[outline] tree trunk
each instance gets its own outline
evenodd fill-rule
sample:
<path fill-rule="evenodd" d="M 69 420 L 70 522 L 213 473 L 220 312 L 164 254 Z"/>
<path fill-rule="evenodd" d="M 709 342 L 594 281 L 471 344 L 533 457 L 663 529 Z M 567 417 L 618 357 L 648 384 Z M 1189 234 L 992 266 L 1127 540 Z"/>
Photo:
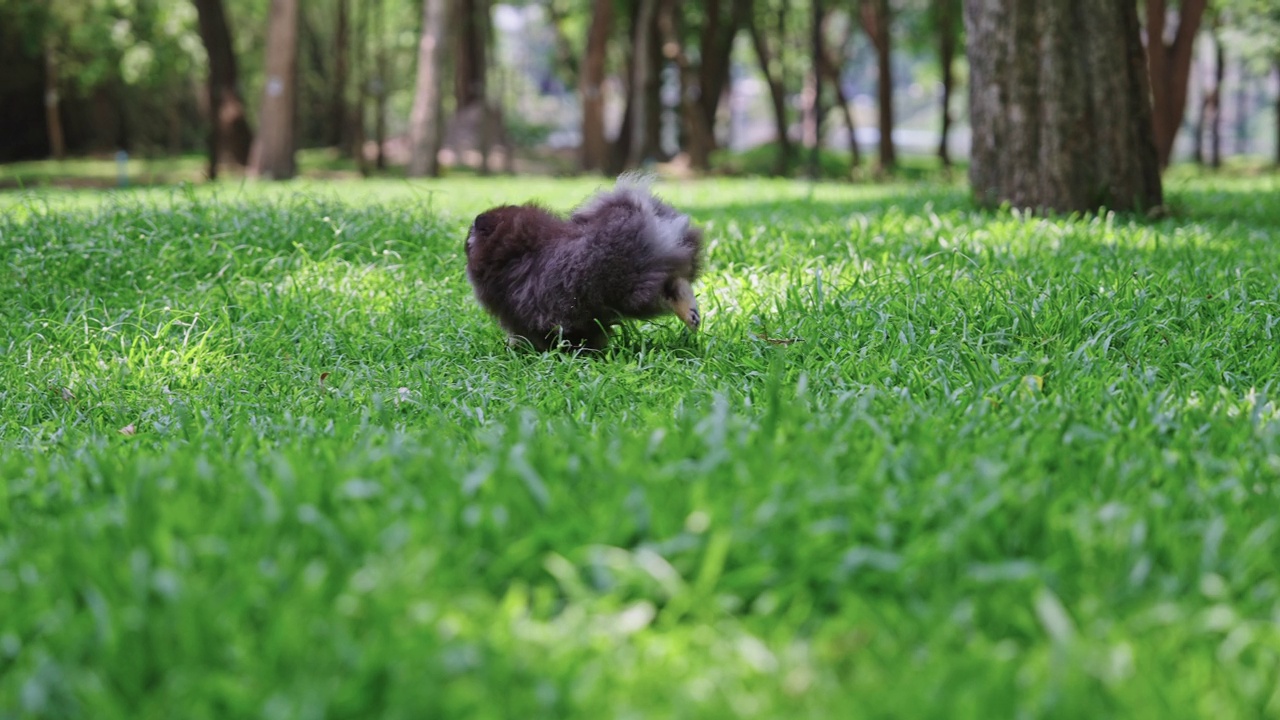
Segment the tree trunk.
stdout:
<path fill-rule="evenodd" d="M 702 31 L 700 50 L 702 58 L 699 67 L 699 101 L 704 127 L 708 129 L 710 144 L 708 150 L 714 150 L 716 141 L 715 135 L 716 115 L 728 81 L 733 42 L 738 30 L 745 25 L 753 10 L 753 0 L 731 0 L 728 19 L 722 17 L 721 0 L 706 0 L 706 19 Z"/>
<path fill-rule="evenodd" d="M 1136 5 L 1120 0 L 971 0 L 965 3 L 965 23 L 971 78 L 969 85 L 973 138 L 970 178 L 976 202 L 989 207 L 1006 201 L 1019 208 L 1068 212 L 1095 210 L 1103 206 L 1115 210 L 1154 208 L 1163 203 L 1159 167 L 1153 135 L 1152 114 Z"/>
<path fill-rule="evenodd" d="M 348 0 L 336 0 L 335 49 L 335 59 L 330 112 L 329 144 L 340 149 L 346 147 L 349 134 L 347 125 L 348 115 L 346 96 L 349 56 L 348 11 Z"/>
<path fill-rule="evenodd" d="M 776 131 L 778 150 L 773 171 L 773 175 L 784 175 L 789 164 L 792 152 L 787 123 L 785 90 L 779 73 L 775 73 L 771 63 L 771 56 L 765 35 L 761 31 L 753 13 L 748 22 L 748 29 L 757 58 L 769 89 Z"/>
<path fill-rule="evenodd" d="M 455 59 L 455 98 L 458 111 L 486 98 L 486 24 L 483 16 L 488 14 L 486 0 L 456 0 L 455 26 L 457 39 Z"/>
<path fill-rule="evenodd" d="M 1249 149 L 1249 119 L 1251 114 L 1250 101 L 1250 74 L 1247 59 L 1241 58 L 1238 64 L 1236 90 L 1236 103 L 1234 137 L 1235 141 L 1235 153 L 1239 155 L 1247 154 Z"/>
<path fill-rule="evenodd" d="M 52 41 L 46 41 L 44 50 L 45 72 L 45 90 L 44 97 L 47 134 L 52 157 L 56 160 L 64 160 L 66 155 L 65 137 L 61 119 L 60 94 L 58 88 L 58 66 L 55 49 Z"/>
<path fill-rule="evenodd" d="M 639 10 L 633 31 L 632 56 L 632 81 L 630 90 L 631 98 L 630 108 L 632 120 L 629 152 L 627 156 L 626 167 L 633 168 L 640 167 L 646 158 L 647 127 L 650 116 L 648 109 L 649 87 L 652 64 L 650 60 L 653 22 L 656 4 L 655 0 L 639 0 Z"/>
<path fill-rule="evenodd" d="M 1275 139 L 1274 158 L 1276 166 L 1280 168 L 1280 93 L 1278 91 L 1274 104 Z M 1273 64 L 1277 77 L 1278 85 L 1280 85 L 1280 54 L 1275 59 Z"/>
<path fill-rule="evenodd" d="M 827 47 L 824 38 L 823 71 L 830 81 L 850 138 L 850 177 L 854 178 L 861 163 L 861 152 L 856 140 L 857 136 L 857 127 L 855 118 L 849 107 L 849 99 L 845 94 L 841 79 L 840 67 L 842 58 L 848 57 L 848 48 L 853 36 L 847 32 L 833 51 Z"/>
<path fill-rule="evenodd" d="M 821 102 L 822 72 L 825 51 L 823 41 L 822 27 L 825 14 L 821 0 L 811 0 L 810 36 L 811 48 L 811 60 L 806 137 L 810 152 L 808 160 L 807 172 L 810 179 L 815 180 L 819 179 L 821 170 L 820 157 L 822 142 L 821 132 L 823 111 Z"/>
<path fill-rule="evenodd" d="M 353 55 L 353 75 L 356 87 L 354 106 L 351 110 L 351 142 L 352 154 L 362 177 L 367 177 L 370 172 L 366 150 L 367 133 L 366 128 L 367 112 L 370 78 L 368 53 L 369 17 L 369 2 L 359 2 L 357 6 L 356 22 L 354 35 L 356 39 Z"/>
<path fill-rule="evenodd" d="M 375 60 L 376 66 L 373 92 L 375 103 L 374 111 L 375 169 L 384 170 L 386 166 L 385 150 L 386 146 L 386 126 L 387 96 L 389 92 L 390 80 L 388 76 L 388 67 L 386 45 L 385 0 L 374 0 L 375 22 Z"/>
<path fill-rule="evenodd" d="M 209 178 L 216 178 L 218 163 L 228 162 L 244 168 L 248 165 L 254 138 L 248 124 L 245 106 L 239 90 L 238 72 L 231 34 L 221 0 L 195 0 L 201 37 L 207 53 L 209 65 L 208 93 L 210 118 L 209 153 Z"/>
<path fill-rule="evenodd" d="M 850 170 L 852 175 L 861 163 L 860 150 L 857 144 L 857 127 L 855 118 L 849 107 L 849 100 L 844 91 L 838 66 L 830 55 L 825 55 L 823 61 L 823 72 L 832 86 L 836 102 L 850 138 Z"/>
<path fill-rule="evenodd" d="M 295 155 L 295 131 L 298 19 L 298 0 L 271 0 L 265 60 L 266 80 L 261 110 L 260 133 L 253 152 L 252 173 L 258 176 L 279 180 L 293 177 L 296 172 Z"/>
<path fill-rule="evenodd" d="M 892 136 L 894 123 L 893 104 L 891 26 L 890 8 L 888 0 L 862 0 L 860 8 L 861 22 L 876 51 L 878 76 L 879 154 L 878 172 L 891 173 L 896 164 L 896 151 Z"/>
<path fill-rule="evenodd" d="M 680 86 L 680 107 L 682 123 L 685 132 L 684 147 L 690 159 L 690 166 L 697 170 L 705 170 L 709 168 L 712 142 L 711 129 L 704 124 L 702 111 L 696 95 L 698 85 L 695 71 L 681 41 L 680 29 L 677 24 L 677 0 L 662 0 L 658 10 L 657 24 L 666 56 L 675 63 L 679 72 Z"/>
<path fill-rule="evenodd" d="M 438 155 L 440 146 L 442 117 L 441 108 L 441 53 L 446 28 L 445 5 L 447 0 L 425 0 L 418 59 L 418 70 L 414 101 L 411 112 L 409 133 L 411 150 L 411 155 L 407 174 L 411 177 L 430 176 L 435 177 L 439 175 Z"/>
<path fill-rule="evenodd" d="M 662 114 L 664 109 L 661 94 L 661 80 L 663 64 L 663 48 L 658 36 L 657 23 L 658 4 L 659 0 L 655 1 L 649 29 L 648 59 L 650 64 L 646 78 L 647 83 L 645 87 L 646 98 L 645 107 L 647 114 L 645 125 L 645 142 L 644 157 L 649 160 L 666 160 L 670 158 L 662 148 L 661 137 Z"/>
<path fill-rule="evenodd" d="M 951 99 L 954 87 L 954 58 L 956 53 L 958 36 L 958 14 L 960 0 L 935 0 L 937 26 L 939 45 L 939 60 L 942 80 L 941 121 L 938 155 L 941 165 L 945 168 L 950 168 L 951 162 L 949 151 L 949 134 L 952 121 L 951 110 Z"/>
<path fill-rule="evenodd" d="M 1192 59 L 1194 41 L 1207 5 L 1207 0 L 1182 0 L 1179 7 L 1178 24 L 1171 44 L 1164 41 L 1167 9 L 1165 0 L 1146 0 L 1147 30 L 1146 52 L 1153 108 L 1154 136 L 1160 168 L 1166 168 L 1171 160 L 1173 147 L 1185 112 L 1188 82 Z"/>
<path fill-rule="evenodd" d="M 605 166 L 608 149 L 604 126 L 604 106 L 603 85 L 605 77 L 606 52 L 613 19 L 613 0 L 594 0 L 591 24 L 589 29 L 583 69 L 580 79 L 580 89 L 582 108 L 582 143 L 580 157 L 580 165 L 583 172 L 599 171 Z"/>
<path fill-rule="evenodd" d="M 1214 70 L 1214 85 L 1212 91 L 1206 99 L 1208 114 L 1208 122 L 1210 137 L 1210 165 L 1214 168 L 1221 168 L 1221 90 L 1225 73 L 1225 51 L 1216 23 L 1213 34 L 1215 45 Z"/>

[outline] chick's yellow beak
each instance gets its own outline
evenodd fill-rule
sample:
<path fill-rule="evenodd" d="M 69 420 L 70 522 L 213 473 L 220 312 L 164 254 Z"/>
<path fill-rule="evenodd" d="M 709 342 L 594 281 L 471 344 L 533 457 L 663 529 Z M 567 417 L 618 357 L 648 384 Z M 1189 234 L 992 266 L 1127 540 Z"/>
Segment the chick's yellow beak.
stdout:
<path fill-rule="evenodd" d="M 680 279 L 675 282 L 675 296 L 671 301 L 673 313 L 682 320 L 691 332 L 697 332 L 701 323 L 701 316 L 696 297 L 693 292 L 688 280 Z"/>

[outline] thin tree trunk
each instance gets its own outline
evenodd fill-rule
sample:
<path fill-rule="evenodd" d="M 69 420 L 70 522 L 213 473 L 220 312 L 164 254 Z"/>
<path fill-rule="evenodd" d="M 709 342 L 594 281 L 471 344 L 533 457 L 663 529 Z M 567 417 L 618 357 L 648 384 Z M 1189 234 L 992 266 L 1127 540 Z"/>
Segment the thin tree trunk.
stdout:
<path fill-rule="evenodd" d="M 841 59 L 848 56 L 849 45 L 852 39 L 852 33 L 846 33 L 833 52 L 824 46 L 824 71 L 829 76 L 848 132 L 850 136 L 850 177 L 854 178 L 861 163 L 861 151 L 856 141 L 857 133 L 857 127 L 855 117 L 849 108 L 849 100 L 844 91 L 840 76 Z"/>
<path fill-rule="evenodd" d="M 951 109 L 951 99 L 954 87 L 954 60 L 957 48 L 958 33 L 957 20 L 960 0 L 936 0 L 939 47 L 939 60 L 942 80 L 941 121 L 938 155 L 941 165 L 945 168 L 951 168 L 951 160 L 949 150 L 949 134 L 952 122 Z"/>
<path fill-rule="evenodd" d="M 181 93 L 181 89 L 172 89 L 167 93 L 173 100 L 166 104 L 165 110 L 167 129 L 167 152 L 172 156 L 176 156 L 182 153 L 182 122 L 181 105 L 175 100 Z"/>
<path fill-rule="evenodd" d="M 1235 122 L 1235 152 L 1239 155 L 1248 154 L 1248 128 L 1250 113 L 1250 92 L 1249 71 L 1247 62 L 1242 58 L 1238 64 Z"/>
<path fill-rule="evenodd" d="M 896 164 L 896 152 L 892 135 L 894 123 L 893 104 L 891 25 L 890 9 L 888 0 L 863 0 L 860 7 L 862 24 L 876 51 L 878 75 L 879 155 L 878 169 L 883 175 L 892 172 Z"/>
<path fill-rule="evenodd" d="M 823 57 L 825 53 L 822 34 L 823 21 L 825 14 L 821 0 L 811 0 L 810 36 L 811 48 L 811 60 L 808 116 L 807 120 L 806 139 L 810 151 L 807 170 L 810 179 L 817 180 L 820 176 L 820 157 L 822 142 L 821 132 L 822 120 L 822 111 L 821 98 Z"/>
<path fill-rule="evenodd" d="M 644 155 L 646 159 L 662 161 L 669 159 L 662 146 L 661 140 L 662 118 L 664 108 L 661 95 L 661 86 L 663 62 L 663 49 L 659 37 L 657 25 L 658 4 L 661 0 L 655 0 L 653 14 L 648 32 L 649 36 L 648 58 L 650 65 L 646 78 L 647 82 L 645 87 L 646 99 L 645 146 Z"/>
<path fill-rule="evenodd" d="M 52 157 L 57 160 L 64 160 L 66 155 L 65 138 L 61 117 L 60 94 L 58 88 L 59 82 L 56 52 L 52 41 L 46 41 L 44 50 L 45 72 L 45 87 L 44 98 L 47 134 Z"/>
<path fill-rule="evenodd" d="M 366 126 L 369 89 L 369 64 L 367 51 L 369 28 L 369 2 L 361 2 L 357 5 L 358 10 L 354 35 L 356 39 L 353 57 L 353 74 L 356 86 L 355 104 L 352 109 L 351 138 L 352 153 L 361 176 L 367 177 L 370 171 L 365 147 L 367 139 Z"/>
<path fill-rule="evenodd" d="M 778 147 L 773 174 L 784 175 L 789 164 L 792 152 L 787 123 L 785 90 L 778 74 L 774 72 L 771 63 L 771 56 L 765 35 L 761 31 L 753 13 L 749 18 L 748 29 L 757 58 L 769 89 L 776 131 Z"/>
<path fill-rule="evenodd" d="M 425 0 L 418 59 L 418 72 L 409 130 L 411 153 L 407 174 L 411 177 L 430 176 L 435 177 L 439 175 L 438 155 L 441 137 L 441 54 L 446 26 L 446 0 Z"/>
<path fill-rule="evenodd" d="M 824 53 L 823 64 L 823 71 L 832 86 L 839 109 L 850 138 L 850 171 L 852 175 L 861 164 L 860 150 L 857 144 L 857 127 L 855 118 L 849 107 L 849 101 L 844 91 L 842 84 L 838 65 L 829 53 Z"/>
<path fill-rule="evenodd" d="M 583 69 L 580 79 L 580 89 L 582 108 L 582 143 L 580 157 L 580 167 L 583 172 L 592 172 L 601 170 L 605 166 L 608 149 L 604 125 L 604 103 L 603 88 L 607 45 L 613 21 L 613 0 L 594 0 L 591 24 L 589 29 Z"/>
<path fill-rule="evenodd" d="M 976 201 L 988 207 L 1007 202 L 1016 207 L 1037 210 L 1073 211 L 1150 209 L 1162 205 L 1162 192 L 1136 4 L 1109 0 L 988 0 L 965 3 L 965 23 L 971 78 L 969 86 L 973 134 L 970 179 Z"/>
<path fill-rule="evenodd" d="M 210 179 L 216 178 L 219 162 L 228 162 L 243 167 L 248 166 L 254 138 L 248 124 L 244 101 L 240 95 L 237 64 L 234 52 L 231 32 L 221 0 L 195 0 L 201 39 L 205 47 L 209 62 L 208 99 L 210 119 L 208 172 Z"/>
<path fill-rule="evenodd" d="M 746 24 L 753 10 L 753 0 L 731 0 L 728 19 L 722 18 L 721 0 L 707 0 L 706 11 L 707 19 L 703 27 L 700 49 L 702 57 L 699 67 L 699 105 L 702 113 L 704 126 L 709 129 L 710 145 L 708 150 L 714 150 L 716 141 L 715 135 L 716 117 L 720 102 L 724 95 L 729 78 L 730 61 L 734 39 L 738 30 Z"/>
<path fill-rule="evenodd" d="M 386 142 L 386 126 L 387 96 L 389 92 L 390 80 L 388 76 L 388 68 L 386 46 L 385 2 L 381 0 L 374 0 L 374 10 L 376 14 L 375 43 L 376 49 L 375 53 L 376 73 L 374 86 L 375 106 L 374 132 L 376 148 L 374 167 L 380 171 L 386 168 L 385 148 Z"/>
<path fill-rule="evenodd" d="M 456 0 L 455 30 L 457 41 L 455 59 L 455 98 L 458 112 L 478 101 L 484 101 L 487 97 L 486 87 L 485 38 L 486 24 L 482 22 L 482 13 L 487 13 L 486 0 Z"/>
<path fill-rule="evenodd" d="M 1276 166 L 1280 168 L 1280 91 L 1277 94 L 1274 105 L 1275 139 L 1274 158 Z M 1275 59 L 1273 64 L 1277 78 L 1277 85 L 1280 86 L 1280 54 Z"/>
<path fill-rule="evenodd" d="M 349 58 L 348 0 L 336 0 L 335 47 L 335 58 L 330 115 L 330 129 L 329 144 L 340 149 L 345 148 L 349 133 L 347 125 L 349 115 L 346 98 Z"/>
<path fill-rule="evenodd" d="M 293 177 L 296 172 L 295 153 L 296 80 L 297 74 L 298 0 L 271 0 L 265 62 L 266 80 L 261 109 L 261 131 L 253 152 L 252 173 L 258 176 L 279 180 Z"/>
<path fill-rule="evenodd" d="M 1193 53 L 1194 41 L 1207 5 L 1207 0 L 1183 0 L 1179 6 L 1178 23 L 1172 43 L 1168 44 L 1164 41 L 1167 9 L 1166 0 L 1146 0 L 1147 30 L 1146 54 L 1151 87 L 1154 135 L 1160 168 L 1169 166 L 1175 141 L 1185 112 L 1187 89 Z"/>
<path fill-rule="evenodd" d="M 491 105 L 488 90 L 488 70 L 491 65 L 489 36 L 490 12 L 488 0 L 476 0 L 476 15 L 474 19 L 478 43 L 475 50 L 479 59 L 477 81 L 478 100 L 481 105 L 481 132 L 479 140 L 481 159 L 481 175 L 488 175 L 492 170 L 491 166 L 493 146 L 499 137 L 503 135 L 500 127 L 502 122 L 500 108 Z"/>
<path fill-rule="evenodd" d="M 1221 168 L 1221 90 L 1225 73 L 1225 49 L 1215 22 L 1213 33 L 1215 45 L 1214 68 L 1214 86 L 1207 99 L 1208 111 L 1208 122 L 1210 137 L 1210 165 L 1214 168 Z"/>
<path fill-rule="evenodd" d="M 606 169 L 607 175 L 616 175 L 624 170 L 631 152 L 632 127 L 634 123 L 634 102 L 635 48 L 631 47 L 626 56 L 625 70 L 619 74 L 625 78 L 624 105 L 619 129 L 611 144 Z M 629 45 L 633 45 L 641 6 L 641 2 L 632 2 L 630 8 L 627 41 Z"/>
<path fill-rule="evenodd" d="M 626 166 L 630 168 L 640 167 L 645 159 L 647 132 L 646 124 L 650 116 L 647 108 L 648 96 L 648 86 L 652 64 L 649 60 L 655 4 L 655 0 L 639 0 L 639 10 L 633 35 L 631 102 L 630 107 L 632 119 L 630 145 Z"/>
<path fill-rule="evenodd" d="M 697 170 L 709 169 L 712 140 L 710 128 L 705 125 L 700 107 L 695 94 L 697 86 L 696 73 L 681 41 L 680 30 L 677 24 L 677 0 L 662 0 L 658 10 L 657 25 L 667 57 L 676 64 L 680 79 L 680 106 L 682 122 L 685 132 L 685 149 L 689 157 L 691 167 Z"/>
<path fill-rule="evenodd" d="M 1205 88 L 1196 120 L 1193 141 L 1193 160 L 1198 165 L 1206 165 L 1206 154 L 1204 148 L 1204 137 L 1206 133 L 1209 108 L 1211 102 L 1210 95 L 1213 89 Z"/>

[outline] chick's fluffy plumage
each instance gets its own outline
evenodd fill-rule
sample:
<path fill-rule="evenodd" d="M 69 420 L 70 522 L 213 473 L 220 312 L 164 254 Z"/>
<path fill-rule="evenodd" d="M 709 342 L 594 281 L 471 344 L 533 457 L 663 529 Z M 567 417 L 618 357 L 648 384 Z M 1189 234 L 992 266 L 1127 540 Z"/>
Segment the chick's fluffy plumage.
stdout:
<path fill-rule="evenodd" d="M 523 339 L 544 351 L 563 341 L 574 347 L 601 349 L 607 345 L 611 326 L 627 318 L 646 319 L 673 312 L 692 330 L 697 330 L 701 320 L 691 285 L 702 269 L 702 234 L 685 215 L 654 196 L 643 181 L 622 177 L 614 189 L 596 194 L 564 218 L 536 205 L 497 206 L 476 217 L 466 241 L 467 273 L 479 303 L 503 325 L 513 341 Z"/>

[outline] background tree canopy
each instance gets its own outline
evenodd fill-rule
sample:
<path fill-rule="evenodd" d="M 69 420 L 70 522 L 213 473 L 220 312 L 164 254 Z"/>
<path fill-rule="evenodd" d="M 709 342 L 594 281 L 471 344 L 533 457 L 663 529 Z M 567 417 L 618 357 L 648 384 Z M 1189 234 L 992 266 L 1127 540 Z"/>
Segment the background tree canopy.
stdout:
<path fill-rule="evenodd" d="M 710 0 L 696 4 L 663 0 L 548 0 L 498 3 L 487 0 L 0 0 L 3 122 L 0 161 L 72 156 L 110 156 L 120 149 L 141 157 L 207 155 L 206 178 L 223 169 L 282 178 L 295 174 L 294 153 L 309 149 L 302 171 L 426 173 L 465 167 L 484 172 L 618 172 L 629 167 L 665 162 L 685 171 L 859 178 L 892 174 L 934 155 L 945 165 L 972 157 L 968 80 L 976 44 L 966 44 L 965 13 L 998 6 L 994 0 Z M 1145 52 L 1146 91 L 1126 91 L 1151 98 L 1150 125 L 1159 166 L 1187 158 L 1220 165 L 1223 156 L 1280 158 L 1280 3 L 1275 0 L 1140 0 L 1136 41 Z M 1063 27 L 1062 48 L 1109 42 L 1113 33 L 1085 34 L 1080 15 Z M 1063 4 L 1064 12 L 1101 17 L 1114 2 Z M 1110 63 L 1091 69 L 1095 91 L 1125 70 Z M 1030 19 L 1024 27 L 988 28 L 1000 37 L 1051 29 Z M 423 38 L 434 38 L 438 51 L 422 53 Z M 270 70 L 268 53 L 277 52 L 278 70 Z"/>

